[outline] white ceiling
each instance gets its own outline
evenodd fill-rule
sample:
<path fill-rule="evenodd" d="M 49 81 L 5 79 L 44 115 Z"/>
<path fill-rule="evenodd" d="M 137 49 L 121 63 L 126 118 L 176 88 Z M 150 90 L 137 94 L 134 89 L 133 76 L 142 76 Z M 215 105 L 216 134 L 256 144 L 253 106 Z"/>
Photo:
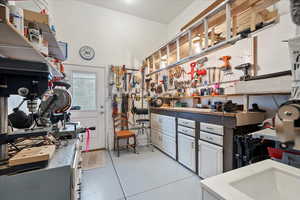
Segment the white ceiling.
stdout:
<path fill-rule="evenodd" d="M 77 0 L 87 3 L 107 8 L 122 12 L 150 20 L 166 24 L 170 22 L 182 11 L 195 0 Z"/>

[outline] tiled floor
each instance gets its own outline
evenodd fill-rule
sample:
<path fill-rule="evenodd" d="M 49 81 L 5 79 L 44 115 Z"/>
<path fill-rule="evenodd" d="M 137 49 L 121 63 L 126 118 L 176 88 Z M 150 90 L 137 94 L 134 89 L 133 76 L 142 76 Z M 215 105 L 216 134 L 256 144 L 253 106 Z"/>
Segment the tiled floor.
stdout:
<path fill-rule="evenodd" d="M 195 175 L 168 157 L 157 150 L 153 152 L 149 149 L 145 148 L 139 150 L 140 154 L 137 154 L 122 152 L 119 158 L 112 153 L 113 164 L 107 152 L 106 154 L 106 164 L 104 167 L 83 172 L 82 199 L 85 200 L 164 200 L 201 200 L 200 178 Z"/>

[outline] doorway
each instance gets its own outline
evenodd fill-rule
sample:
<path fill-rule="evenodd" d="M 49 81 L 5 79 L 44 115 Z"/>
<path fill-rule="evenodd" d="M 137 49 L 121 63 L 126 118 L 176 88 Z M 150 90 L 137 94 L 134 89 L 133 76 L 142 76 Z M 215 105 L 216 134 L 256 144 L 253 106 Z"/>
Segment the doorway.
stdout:
<path fill-rule="evenodd" d="M 72 87 L 70 90 L 72 94 L 73 101 L 72 106 L 79 106 L 81 110 L 75 110 L 71 111 L 71 117 L 72 121 L 78 121 L 84 127 L 96 127 L 97 130 L 91 131 L 89 150 L 93 150 L 104 149 L 106 146 L 106 123 L 105 95 L 105 82 L 105 73 L 106 71 L 104 67 L 94 67 L 75 65 L 65 65 L 65 71 L 68 80 L 70 80 Z M 86 134 L 84 134 L 84 141 L 86 141 Z M 86 142 L 84 142 L 84 149 L 86 149 Z"/>

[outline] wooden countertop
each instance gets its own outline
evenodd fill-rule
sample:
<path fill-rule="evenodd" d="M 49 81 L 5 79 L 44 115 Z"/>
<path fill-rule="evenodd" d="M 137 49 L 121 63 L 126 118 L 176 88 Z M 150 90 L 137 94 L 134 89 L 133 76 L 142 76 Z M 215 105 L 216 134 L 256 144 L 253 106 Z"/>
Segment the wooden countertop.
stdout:
<path fill-rule="evenodd" d="M 241 112 L 233 113 L 219 112 L 215 112 L 207 110 L 195 108 L 184 108 L 162 107 L 158 108 L 154 107 L 149 108 L 152 110 L 161 111 L 180 112 L 185 112 L 197 114 L 207 115 L 211 115 L 223 117 L 231 117 L 236 119 L 236 124 L 237 126 L 241 126 L 251 124 L 258 124 L 264 121 L 265 117 L 265 113 L 259 112 Z"/>
<path fill-rule="evenodd" d="M 220 116 L 237 117 L 235 116 L 239 113 L 232 113 L 216 112 L 208 111 L 204 111 L 204 109 L 192 108 L 184 107 L 186 108 L 174 107 L 162 107 L 158 108 L 154 107 L 151 107 L 151 109 L 156 110 L 164 110 L 168 111 L 183 112 L 187 112 L 200 114 L 215 115 Z"/>

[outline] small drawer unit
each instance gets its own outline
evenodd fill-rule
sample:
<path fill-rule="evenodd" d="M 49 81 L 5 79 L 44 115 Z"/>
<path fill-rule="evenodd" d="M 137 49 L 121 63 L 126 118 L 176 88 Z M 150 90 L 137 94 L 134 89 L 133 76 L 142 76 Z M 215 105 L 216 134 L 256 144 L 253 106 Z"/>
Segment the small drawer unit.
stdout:
<path fill-rule="evenodd" d="M 203 131 L 216 134 L 220 135 L 224 135 L 224 127 L 219 125 L 212 124 L 206 123 L 200 123 L 200 130 Z"/>
<path fill-rule="evenodd" d="M 178 132 L 192 137 L 195 137 L 195 129 L 189 128 L 182 126 L 179 125 L 178 128 Z"/>
<path fill-rule="evenodd" d="M 178 119 L 178 125 L 179 125 L 195 129 L 196 125 L 195 121 L 185 119 L 179 118 Z"/>
<path fill-rule="evenodd" d="M 219 125 L 212 124 L 206 123 L 200 123 L 199 141 L 198 152 L 198 168 L 199 166 L 198 172 L 200 177 L 202 178 L 206 178 L 214 176 L 222 173 L 223 171 L 223 147 L 224 127 Z"/>
<path fill-rule="evenodd" d="M 215 144 L 222 146 L 223 146 L 223 136 L 217 135 L 216 135 L 209 133 L 201 131 L 200 132 L 200 138 L 201 140 L 209 142 Z"/>
<path fill-rule="evenodd" d="M 195 172 L 196 172 L 196 161 L 195 163 L 196 157 L 196 142 L 195 137 L 196 133 L 195 129 L 196 127 L 196 123 L 195 121 L 179 118 L 178 119 L 178 125 L 177 129 L 178 133 L 178 161 L 185 166 L 191 170 Z"/>

